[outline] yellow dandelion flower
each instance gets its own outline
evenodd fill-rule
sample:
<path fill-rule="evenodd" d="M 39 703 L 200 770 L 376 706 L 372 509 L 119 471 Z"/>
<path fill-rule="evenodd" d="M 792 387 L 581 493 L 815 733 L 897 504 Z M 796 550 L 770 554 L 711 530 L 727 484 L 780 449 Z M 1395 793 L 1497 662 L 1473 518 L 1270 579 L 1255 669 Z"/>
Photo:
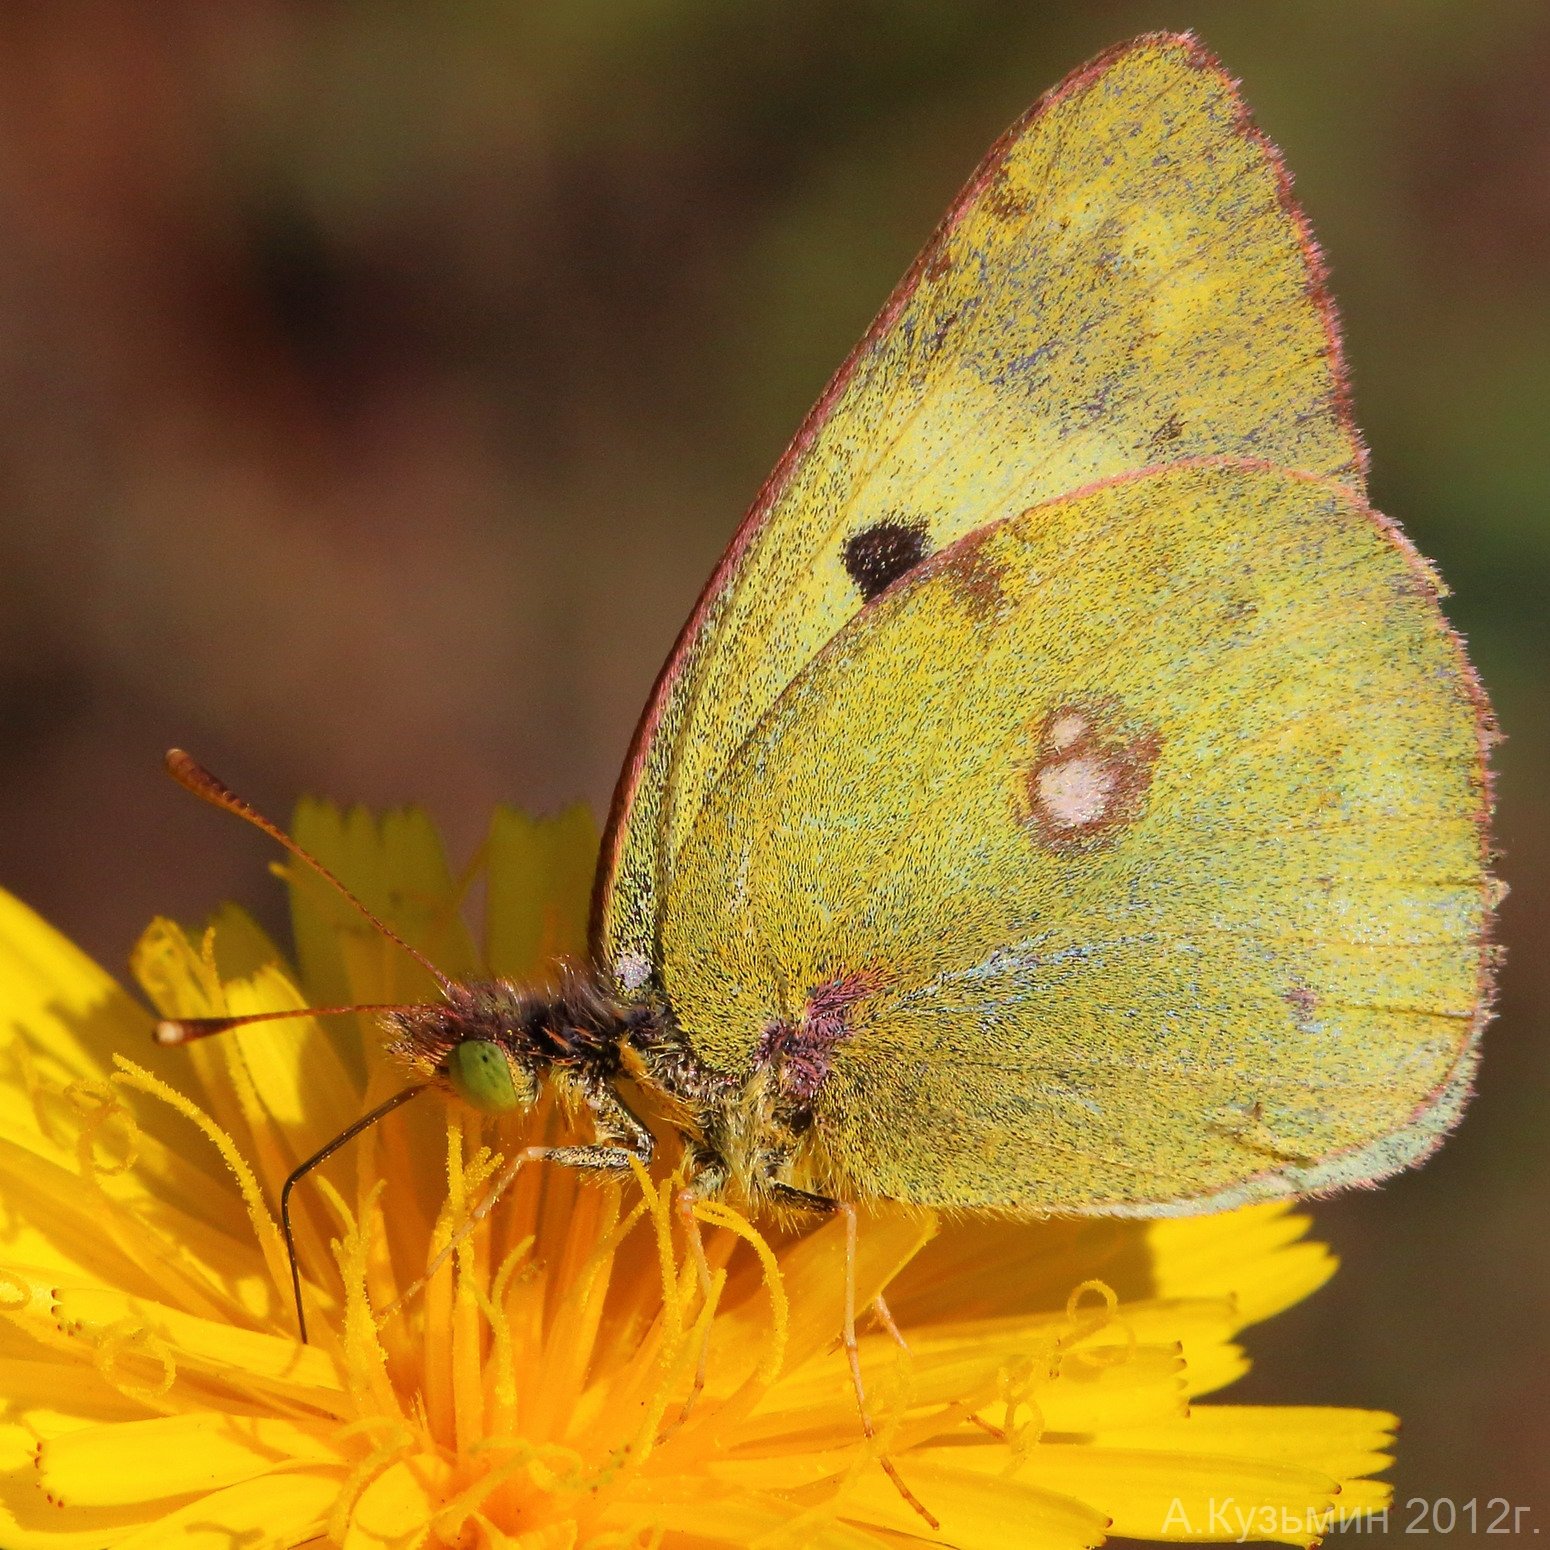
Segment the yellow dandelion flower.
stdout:
<path fill-rule="evenodd" d="M 1245 1370 L 1238 1332 L 1313 1292 L 1334 1268 L 1302 1217 L 1278 1205 L 1159 1223 L 936 1221 L 917 1213 L 863 1215 L 854 1270 L 859 1307 L 885 1294 L 902 1347 L 879 1316 L 863 1321 L 860 1351 L 879 1437 L 864 1438 L 840 1336 L 847 1271 L 844 1223 L 778 1234 L 713 1203 L 698 1206 L 710 1281 L 704 1286 L 665 1172 L 602 1184 L 555 1167 L 532 1167 L 408 1302 L 396 1302 L 455 1238 L 504 1154 L 560 1124 L 550 1111 L 501 1128 L 433 1096 L 405 1106 L 340 1151 L 298 1191 L 297 1231 L 313 1339 L 296 1339 L 290 1273 L 275 1215 L 276 1188 L 292 1168 L 400 1083 L 368 1020 L 265 1024 L 184 1049 L 156 1049 L 147 1014 L 103 973 L 17 902 L 0 898 L 0 995 L 6 1012 L 0 1296 L 0 1542 L 10 1550 L 207 1550 L 311 1544 L 547 1550 L 641 1546 L 1093 1546 L 1106 1537 L 1311 1541 L 1337 1520 L 1383 1505 L 1387 1414 L 1198 1404 Z M 503 813 L 490 834 L 483 950 L 459 924 L 458 891 L 427 821 L 303 807 L 298 837 L 447 972 L 523 975 L 578 942 L 593 836 L 578 815 L 542 825 Z M 419 968 L 305 876 L 292 878 L 296 965 L 234 909 L 195 933 L 158 921 L 135 953 L 139 982 L 164 1014 L 185 1016 L 423 995 Z M 882 1448 L 942 1527 L 930 1530 L 878 1468 Z"/>

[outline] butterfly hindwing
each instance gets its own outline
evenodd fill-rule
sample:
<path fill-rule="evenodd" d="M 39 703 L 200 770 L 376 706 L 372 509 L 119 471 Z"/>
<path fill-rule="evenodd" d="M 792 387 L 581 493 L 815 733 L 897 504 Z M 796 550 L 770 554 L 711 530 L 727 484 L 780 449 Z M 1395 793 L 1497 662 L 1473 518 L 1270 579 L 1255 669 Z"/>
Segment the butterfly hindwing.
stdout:
<path fill-rule="evenodd" d="M 717 1070 L 747 1075 L 779 1057 L 813 1102 L 812 1182 L 843 1197 L 1070 1211 L 1148 1211 L 1358 1182 L 1413 1161 L 1454 1117 L 1466 1090 L 1487 959 L 1483 705 L 1423 562 L 1340 482 L 1217 460 L 1115 480 L 1001 520 L 940 553 L 851 622 L 791 685 L 726 766 L 679 846 L 662 898 L 661 985 L 696 1053 Z"/>
<path fill-rule="evenodd" d="M 835 379 L 755 504 L 660 679 L 617 793 L 595 901 L 594 951 L 628 989 L 645 983 L 659 959 L 662 892 L 680 847 L 741 741 L 830 638 L 889 585 L 969 532 L 1092 482 L 1179 459 L 1218 455 L 1256 457 L 1361 487 L 1362 450 L 1346 410 L 1338 344 L 1318 258 L 1276 154 L 1252 126 L 1231 80 L 1191 38 L 1154 35 L 1114 51 L 1061 84 L 994 148 L 860 346 Z"/>

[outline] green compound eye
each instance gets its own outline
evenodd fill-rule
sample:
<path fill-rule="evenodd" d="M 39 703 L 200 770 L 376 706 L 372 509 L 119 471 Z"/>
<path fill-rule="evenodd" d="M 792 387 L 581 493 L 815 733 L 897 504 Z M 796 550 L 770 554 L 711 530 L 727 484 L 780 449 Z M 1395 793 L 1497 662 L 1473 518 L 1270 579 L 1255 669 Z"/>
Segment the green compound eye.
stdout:
<path fill-rule="evenodd" d="M 456 1094 L 474 1107 L 486 1112 L 506 1112 L 529 1105 L 536 1095 L 535 1083 L 528 1073 L 517 1068 L 503 1050 L 491 1040 L 467 1037 L 453 1048 L 447 1057 L 446 1074 Z"/>

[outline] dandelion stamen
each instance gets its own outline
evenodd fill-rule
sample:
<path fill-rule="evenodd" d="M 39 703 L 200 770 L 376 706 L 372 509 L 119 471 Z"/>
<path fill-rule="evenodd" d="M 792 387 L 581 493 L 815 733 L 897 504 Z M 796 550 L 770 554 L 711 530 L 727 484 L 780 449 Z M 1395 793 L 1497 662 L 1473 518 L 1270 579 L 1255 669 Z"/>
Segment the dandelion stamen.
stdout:
<path fill-rule="evenodd" d="M 695 1210 L 697 1199 L 692 1189 L 680 1186 L 676 1203 L 690 1257 L 695 1273 L 701 1300 L 701 1313 L 696 1322 L 699 1334 L 697 1363 L 690 1390 L 676 1419 L 658 1441 L 663 1441 L 686 1422 L 706 1383 L 710 1356 L 710 1333 L 715 1303 L 712 1275 Z"/>
<path fill-rule="evenodd" d="M 126 1318 L 102 1331 L 97 1339 L 95 1357 L 97 1369 L 108 1383 L 126 1396 L 151 1406 L 170 1392 L 177 1378 L 176 1362 L 167 1343 L 138 1321 Z M 159 1377 L 153 1381 L 146 1381 L 121 1368 L 127 1357 L 152 1363 L 161 1369 Z"/>
<path fill-rule="evenodd" d="M 412 1431 L 400 1422 L 395 1424 L 398 1434 L 393 1440 L 379 1446 L 356 1464 L 345 1477 L 328 1522 L 329 1537 L 337 1544 L 343 1544 L 350 1530 L 351 1518 L 359 1499 L 377 1478 L 398 1462 L 413 1455 L 417 1445 L 417 1439 Z"/>
<path fill-rule="evenodd" d="M 473 1290 L 479 1306 L 490 1326 L 492 1343 L 488 1368 L 494 1375 L 492 1396 L 494 1408 L 489 1423 L 499 1431 L 512 1424 L 518 1400 L 514 1355 L 515 1349 L 511 1323 L 504 1306 L 507 1288 L 516 1271 L 526 1262 L 535 1240 L 530 1233 L 504 1257 L 488 1290 L 475 1284 Z"/>
<path fill-rule="evenodd" d="M 269 1214 L 255 1176 L 229 1136 L 195 1103 L 121 1054 L 113 1056 L 117 1072 L 113 1079 L 163 1102 L 194 1124 L 213 1145 L 236 1182 L 251 1225 L 271 1276 L 277 1286 L 284 1284 L 286 1278 L 279 1268 L 285 1263 L 283 1242 L 276 1224 Z"/>
<path fill-rule="evenodd" d="M 742 1215 L 719 1202 L 697 1201 L 695 1207 L 696 1215 L 702 1220 L 739 1238 L 750 1246 L 758 1258 L 770 1304 L 772 1327 L 770 1345 L 755 1371 L 755 1380 L 763 1386 L 772 1383 L 780 1373 L 784 1364 L 790 1326 L 790 1307 L 777 1258 L 766 1239 Z"/>

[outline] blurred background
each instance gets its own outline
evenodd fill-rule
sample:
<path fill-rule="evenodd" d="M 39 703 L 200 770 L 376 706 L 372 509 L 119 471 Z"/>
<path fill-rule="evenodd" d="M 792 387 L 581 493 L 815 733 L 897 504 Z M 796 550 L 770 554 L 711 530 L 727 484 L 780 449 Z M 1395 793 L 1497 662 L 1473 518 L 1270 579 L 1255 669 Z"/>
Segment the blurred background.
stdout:
<path fill-rule="evenodd" d="M 1241 79 L 1260 123 L 1283 148 L 1333 268 L 1378 501 L 1440 565 L 1509 738 L 1499 757 L 1509 967 L 1476 1103 L 1457 1138 L 1422 1172 L 1317 1211 L 1346 1268 L 1330 1289 L 1252 1339 L 1260 1363 L 1239 1396 L 1393 1406 L 1405 1417 L 1393 1535 L 1407 1498 L 1507 1499 L 1550 1533 L 1550 952 L 1546 951 L 1550 778 L 1550 8 L 1523 0 L 1175 0 L 1170 4 L 804 0 L 735 6 L 691 0 L 308 0 L 41 0 L 0 13 L 0 879 L 116 969 L 153 912 L 196 918 L 225 896 L 280 924 L 265 842 L 177 791 L 158 771 L 162 749 L 181 742 L 280 817 L 301 792 L 429 807 L 465 858 L 498 799 L 546 810 L 582 797 L 602 811 L 646 690 L 713 562 L 784 443 L 990 141 L 1041 91 L 1101 47 L 1151 27 L 1195 27 Z"/>

